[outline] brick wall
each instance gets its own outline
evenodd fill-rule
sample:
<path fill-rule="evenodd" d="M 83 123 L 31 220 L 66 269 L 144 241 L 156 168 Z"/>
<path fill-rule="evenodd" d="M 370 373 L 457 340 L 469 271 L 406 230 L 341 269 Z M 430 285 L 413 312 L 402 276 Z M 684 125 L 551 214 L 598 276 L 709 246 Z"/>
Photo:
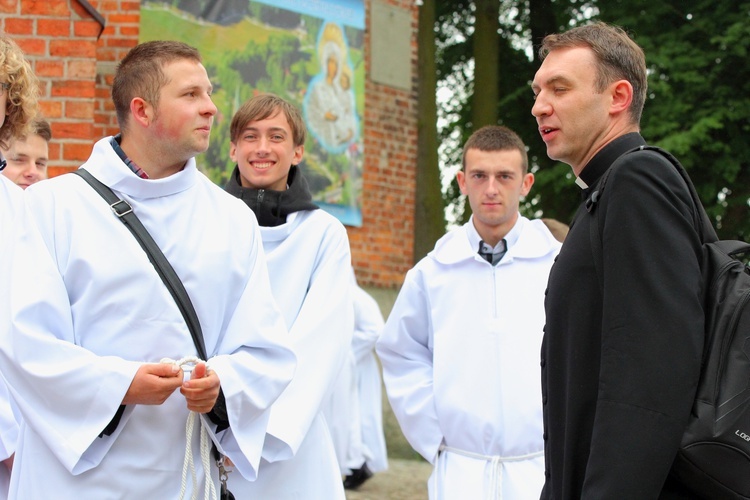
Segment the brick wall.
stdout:
<path fill-rule="evenodd" d="M 110 92 L 117 62 L 123 58 L 131 48 L 138 43 L 140 15 L 140 2 L 136 0 L 98 0 L 90 2 L 105 19 L 105 28 L 97 44 L 97 69 L 95 87 L 94 114 L 94 138 L 117 134 L 119 130 Z"/>
<path fill-rule="evenodd" d="M 0 0 L 0 29 L 17 41 L 27 54 L 42 84 L 41 109 L 53 128 L 53 139 L 50 150 L 50 175 L 56 175 L 78 167 L 88 156 L 95 140 L 118 131 L 110 90 L 116 64 L 138 40 L 140 5 L 138 0 L 92 0 L 88 2 L 105 20 L 105 29 L 75 0 Z M 393 290 L 401 285 L 404 273 L 412 266 L 413 247 L 415 169 L 417 150 L 416 81 L 409 92 L 374 83 L 368 79 L 365 84 L 365 158 L 363 180 L 363 228 L 348 228 L 354 264 L 360 284 Z M 389 0 L 389 4 L 412 13 L 413 34 L 411 47 L 412 71 L 416 75 L 416 53 L 417 9 L 413 0 Z M 370 0 L 366 2 L 367 20 L 365 44 L 369 45 L 370 23 Z M 366 61 L 366 73 L 369 74 L 370 57 Z"/>
<path fill-rule="evenodd" d="M 64 170 L 63 166 L 77 163 L 86 158 L 91 150 L 94 87 L 96 72 L 96 37 L 100 27 L 76 1 L 60 0 L 31 1 L 27 0 L 0 0 L 0 29 L 15 40 L 26 53 L 41 83 L 41 111 L 51 124 L 54 141 L 50 148 L 50 162 L 57 166 L 51 170 L 53 175 Z"/>
<path fill-rule="evenodd" d="M 367 80 L 365 84 L 364 150 L 365 158 L 363 177 L 363 226 L 359 228 L 348 228 L 352 251 L 353 263 L 360 283 L 382 287 L 397 287 L 401 285 L 405 273 L 413 264 L 414 213 L 417 145 L 416 89 L 417 57 L 416 37 L 418 18 L 418 12 L 414 0 L 391 0 L 390 5 L 412 11 L 412 34 L 411 53 L 413 82 L 411 91 L 403 91 Z M 365 46 L 369 47 L 371 30 L 370 1 L 366 3 L 367 14 L 365 40 Z M 366 57 L 366 74 L 370 74 L 371 58 Z"/>

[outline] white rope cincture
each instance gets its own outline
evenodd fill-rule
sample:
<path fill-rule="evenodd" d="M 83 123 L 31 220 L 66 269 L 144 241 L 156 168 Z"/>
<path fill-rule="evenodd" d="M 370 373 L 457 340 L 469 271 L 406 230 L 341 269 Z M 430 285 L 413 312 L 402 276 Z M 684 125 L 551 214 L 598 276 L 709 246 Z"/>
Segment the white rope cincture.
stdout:
<path fill-rule="evenodd" d="M 203 421 L 196 412 L 191 411 L 187 418 L 185 435 L 186 443 L 181 481 L 180 500 L 184 500 L 187 484 L 187 474 L 189 469 L 192 481 L 192 491 L 191 500 L 197 500 L 198 483 L 192 447 L 192 439 L 196 418 L 200 423 L 200 445 L 201 461 L 204 471 L 204 500 L 217 500 L 216 488 L 212 481 L 210 463 L 211 457 L 210 434 Z M 204 361 L 194 356 L 187 356 L 177 360 L 169 358 L 162 358 L 161 363 L 172 364 L 190 372 L 197 364 Z"/>
<path fill-rule="evenodd" d="M 494 498 L 501 500 L 503 487 L 502 466 L 505 463 L 523 461 L 532 459 L 544 456 L 544 450 L 517 456 L 491 456 L 447 446 L 444 443 L 440 445 L 436 459 L 436 468 L 441 457 L 442 452 L 454 453 L 472 459 L 488 462 L 490 466 L 489 486 L 485 491 L 485 495 L 490 499 Z M 438 474 L 435 474 L 435 478 L 434 489 L 439 497 L 440 495 Z"/>

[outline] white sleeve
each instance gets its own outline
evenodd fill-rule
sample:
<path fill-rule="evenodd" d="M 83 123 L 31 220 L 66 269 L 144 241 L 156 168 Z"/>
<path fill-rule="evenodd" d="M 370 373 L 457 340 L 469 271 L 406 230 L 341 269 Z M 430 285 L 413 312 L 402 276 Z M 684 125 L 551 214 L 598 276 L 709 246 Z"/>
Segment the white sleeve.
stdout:
<path fill-rule="evenodd" d="M 355 322 L 354 335 L 352 341 L 352 350 L 357 363 L 361 363 L 365 357 L 372 353 L 376 343 L 384 326 L 384 320 L 377 301 L 364 290 L 355 283 L 353 287 L 354 314 Z"/>
<path fill-rule="evenodd" d="M 294 372 L 295 358 L 283 319 L 273 298 L 260 234 L 256 225 L 253 253 L 250 257 L 251 274 L 225 332 L 220 352 L 230 352 L 213 357 L 208 361 L 220 378 L 222 390 L 225 396 L 230 428 L 216 437 L 221 451 L 230 458 L 239 472 L 249 481 L 256 478 L 271 410 L 271 406 L 290 381 Z"/>
<path fill-rule="evenodd" d="M 348 238 L 342 225 L 339 230 L 326 239 L 320 250 L 324 257 L 314 271 L 310 281 L 310 285 L 299 313 L 289 329 L 298 361 L 295 377 L 273 406 L 263 458 L 271 462 L 291 458 L 297 451 L 326 398 L 330 393 L 343 364 L 349 354 L 353 327 L 353 310 L 350 287 L 350 272 L 351 262 Z"/>
<path fill-rule="evenodd" d="M 140 364 L 111 356 L 99 356 L 75 344 L 75 336 L 65 284 L 54 263 L 54 248 L 43 240 L 28 206 L 22 211 L 14 255 L 3 263 L 8 273 L 12 292 L 5 304 L 12 328 L 3 331 L 0 341 L 0 362 L 3 367 L 2 373 L 25 421 L 44 441 L 64 467 L 74 474 L 86 471 L 99 463 L 115 439 L 97 440 L 98 436 L 115 415 Z M 121 429 L 129 417 L 127 411 L 117 428 Z"/>
<path fill-rule="evenodd" d="M 412 269 L 408 274 L 375 348 L 383 366 L 383 377 L 389 401 L 403 433 L 413 448 L 432 464 L 443 439 L 435 406 L 434 392 L 432 331 L 429 298 L 421 279 L 421 273 Z"/>

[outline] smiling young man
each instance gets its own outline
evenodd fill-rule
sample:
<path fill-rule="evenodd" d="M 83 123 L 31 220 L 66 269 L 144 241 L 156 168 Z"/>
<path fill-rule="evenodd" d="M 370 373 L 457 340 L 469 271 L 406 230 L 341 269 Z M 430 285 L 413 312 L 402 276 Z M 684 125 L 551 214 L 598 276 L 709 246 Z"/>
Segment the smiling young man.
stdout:
<path fill-rule="evenodd" d="M 428 255 L 409 271 L 377 345 L 388 396 L 404 435 L 416 451 L 436 467 L 428 484 L 430 499 L 501 498 L 521 500 L 538 497 L 544 480 L 544 472 L 539 354 L 544 322 L 543 302 L 548 273 L 560 246 L 541 220 L 531 221 L 519 214 L 519 200 L 530 192 L 535 177 L 529 173 L 525 145 L 515 133 L 505 127 L 487 126 L 475 132 L 464 146 L 463 169 L 456 175 L 462 193 L 467 195 L 473 213 L 469 222 L 443 236 Z"/>
<path fill-rule="evenodd" d="M 31 131 L 24 136 L 12 139 L 6 148 L 0 147 L 0 151 L 7 161 L 6 167 L 2 170 L 2 174 L 24 189 L 41 180 L 47 179 L 47 171 L 49 152 L 49 142 L 52 136 L 50 124 L 41 118 L 33 122 Z"/>
<path fill-rule="evenodd" d="M 237 164 L 226 187 L 227 191 L 241 199 L 252 209 L 259 221 L 274 297 L 282 310 L 298 362 L 295 378 L 272 407 L 258 479 L 252 483 L 234 475 L 229 476 L 230 489 L 237 498 L 265 498 L 277 500 L 308 498 L 332 500 L 344 498 L 343 485 L 332 441 L 322 413 L 322 405 L 330 393 L 348 353 L 354 326 L 350 276 L 350 252 L 346 230 L 340 222 L 314 204 L 306 181 L 299 166 L 303 156 L 306 131 L 301 115 L 297 108 L 274 94 L 261 94 L 246 101 L 233 117 L 230 127 L 230 156 Z"/>
<path fill-rule="evenodd" d="M 208 472 L 195 457 L 196 484 L 182 482 L 186 444 L 185 427 L 190 410 L 207 416 L 202 419 L 220 450 L 234 462 L 240 474 L 252 479 L 256 474 L 268 418 L 268 408 L 291 379 L 295 358 L 287 343 L 284 322 L 273 300 L 257 224 L 249 209 L 200 174 L 193 156 L 206 150 L 216 108 L 211 99 L 212 86 L 197 50 L 181 42 L 155 41 L 133 47 L 118 65 L 111 90 L 122 135 L 100 139 L 83 167 L 127 201 L 180 277 L 196 311 L 210 360 L 198 363 L 186 381 L 179 367 L 160 360 L 196 356 L 196 347 L 180 310 L 140 245 L 101 196 L 78 175 L 62 175 L 26 190 L 23 222 L 11 273 L 10 334 L 0 340 L 0 364 L 24 420 L 11 480 L 11 498 L 101 499 L 106 498 L 178 498 L 182 487 L 188 497 L 200 495 L 212 485 L 218 491 L 218 469 L 210 460 Z M 201 441 L 197 430 L 189 440 L 197 455 Z"/>
<path fill-rule="evenodd" d="M 582 202 L 551 274 L 546 302 L 546 327 L 542 354 L 547 477 L 542 499 L 602 499 L 691 498 L 669 474 L 691 411 L 701 364 L 704 316 L 701 302 L 700 237 L 694 226 L 695 209 L 687 186 L 673 165 L 659 153 L 634 150 L 646 144 L 638 129 L 646 95 L 647 71 L 643 50 L 621 29 L 600 22 L 545 37 L 540 52 L 542 63 L 531 85 L 536 97 L 532 110 L 550 158 L 570 164 L 583 191 Z M 599 250 L 592 245 L 594 217 L 598 223 Z M 603 174 L 610 168 L 606 188 L 595 200 Z"/>

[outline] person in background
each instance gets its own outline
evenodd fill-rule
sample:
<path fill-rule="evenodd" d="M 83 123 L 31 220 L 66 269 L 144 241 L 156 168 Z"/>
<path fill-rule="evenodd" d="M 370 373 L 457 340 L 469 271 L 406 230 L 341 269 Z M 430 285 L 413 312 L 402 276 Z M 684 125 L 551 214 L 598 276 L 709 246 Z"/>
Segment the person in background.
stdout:
<path fill-rule="evenodd" d="M 547 218 L 541 218 L 542 222 L 546 225 L 555 238 L 562 243 L 567 235 L 569 231 L 569 226 L 555 219 Z"/>
<path fill-rule="evenodd" d="M 561 246 L 542 221 L 525 219 L 519 212 L 520 198 L 529 194 L 535 178 L 528 170 L 526 147 L 516 133 L 504 127 L 490 126 L 476 130 L 464 145 L 463 166 L 456 176 L 461 192 L 467 196 L 473 213 L 469 221 L 440 238 L 431 252 L 409 271 L 377 345 L 388 397 L 406 439 L 434 468 L 428 487 L 430 500 L 496 498 L 525 500 L 538 497 L 544 480 L 542 409 L 539 356 L 544 320 L 543 302 L 548 273 Z"/>
<path fill-rule="evenodd" d="M 542 354 L 547 477 L 542 499 L 594 498 L 599 499 L 693 498 L 669 474 L 692 409 L 700 371 L 704 337 L 704 313 L 702 305 L 701 238 L 693 223 L 697 219 L 689 188 L 673 165 L 660 153 L 639 150 L 646 142 L 640 134 L 640 120 L 647 94 L 647 67 L 643 50 L 621 28 L 603 23 L 595 23 L 544 37 L 540 51 L 541 64 L 531 84 L 536 100 L 531 110 L 550 158 L 570 165 L 582 190 L 582 201 L 550 277 L 546 303 L 546 324 Z M 605 191 L 599 192 L 600 178 L 609 170 Z"/>
<path fill-rule="evenodd" d="M 22 51 L 15 42 L 6 36 L 0 35 L 0 170 L 6 169 L 6 160 L 2 153 L 13 137 L 25 135 L 29 133 L 31 123 L 38 111 L 38 81 Z M 7 498 L 11 473 L 19 428 L 18 416 L 14 409 L 5 383 L 0 379 L 0 470 L 0 500 Z M 21 208 L 22 191 L 5 176 L 0 175 L 0 263 L 10 264 L 11 255 L 15 241 L 16 219 Z M 8 273 L 4 271 L 0 276 L 0 289 L 4 291 L 1 295 L 2 311 L 12 295 Z M 5 335 L 4 329 L 9 328 L 9 322 L 4 320 L 0 329 L 0 335 Z"/>
<path fill-rule="evenodd" d="M 375 299 L 357 284 L 355 275 L 352 269 L 352 285 L 355 323 L 349 359 L 342 370 L 334 390 L 324 410 L 333 440 L 341 472 L 344 477 L 344 489 L 356 490 L 376 473 L 387 470 L 388 466 L 386 443 L 383 430 L 382 383 L 379 365 L 374 352 L 375 344 L 384 326 L 383 316 Z"/>
<path fill-rule="evenodd" d="M 17 185 L 24 189 L 41 180 L 47 179 L 47 171 L 49 155 L 49 142 L 52 137 L 51 127 L 45 119 L 38 119 L 33 122 L 31 132 L 23 136 L 16 137 L 10 140 L 6 148 L 0 146 L 0 153 L 5 157 L 7 164 L 2 173 Z"/>
<path fill-rule="evenodd" d="M 292 382 L 272 407 L 258 479 L 251 482 L 230 473 L 229 486 L 237 498 L 287 500 L 305 498 L 327 500 L 344 499 L 344 492 L 332 440 L 322 411 L 348 355 L 354 324 L 350 277 L 351 261 L 348 238 L 344 225 L 313 203 L 307 182 L 299 165 L 303 157 L 306 131 L 301 114 L 295 106 L 273 94 L 260 94 L 246 101 L 235 114 L 230 125 L 230 157 L 237 164 L 226 186 L 227 192 L 239 198 L 251 208 L 259 221 L 274 297 L 282 311 L 298 361 L 298 367 Z"/>

